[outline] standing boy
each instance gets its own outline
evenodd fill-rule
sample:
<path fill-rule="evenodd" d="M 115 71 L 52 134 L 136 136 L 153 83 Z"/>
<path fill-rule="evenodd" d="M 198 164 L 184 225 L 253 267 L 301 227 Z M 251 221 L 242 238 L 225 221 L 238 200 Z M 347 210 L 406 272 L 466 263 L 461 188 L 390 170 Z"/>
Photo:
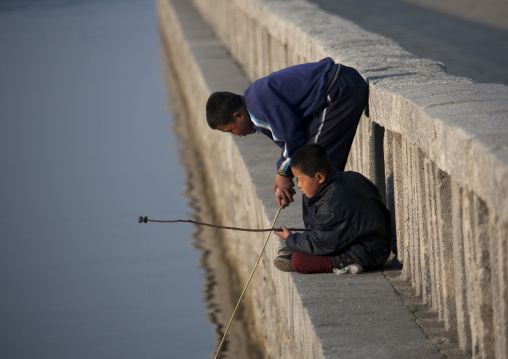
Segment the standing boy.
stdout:
<path fill-rule="evenodd" d="M 284 227 L 275 233 L 286 242 L 287 248 L 279 249 L 279 255 L 274 261 L 275 266 L 282 271 L 296 271 L 300 273 L 358 273 L 364 270 L 372 270 L 381 269 L 389 256 L 391 239 L 390 214 L 380 197 L 377 187 L 361 174 L 354 172 L 340 172 L 332 166 L 326 153 L 322 147 L 316 144 L 308 144 L 296 151 L 292 158 L 292 168 L 300 189 L 309 199 L 309 204 L 313 205 L 314 230 L 301 233 L 291 233 Z"/>
<path fill-rule="evenodd" d="M 209 97 L 206 107 L 207 120 L 210 127 L 225 132 L 229 132 L 236 136 L 245 136 L 257 131 L 271 138 L 281 149 L 281 156 L 277 162 L 277 173 L 273 186 L 278 204 L 284 208 L 292 202 L 294 192 L 293 174 L 291 170 L 291 158 L 295 151 L 307 143 L 318 143 L 326 150 L 334 167 L 340 171 L 344 169 L 359 120 L 368 100 L 368 87 L 365 81 L 355 69 L 335 63 L 331 58 L 326 58 L 318 62 L 296 65 L 273 73 L 256 81 L 244 91 L 243 95 L 234 94 L 229 92 L 215 92 Z M 311 212 L 304 195 L 303 213 L 305 226 L 309 228 L 313 226 Z"/>

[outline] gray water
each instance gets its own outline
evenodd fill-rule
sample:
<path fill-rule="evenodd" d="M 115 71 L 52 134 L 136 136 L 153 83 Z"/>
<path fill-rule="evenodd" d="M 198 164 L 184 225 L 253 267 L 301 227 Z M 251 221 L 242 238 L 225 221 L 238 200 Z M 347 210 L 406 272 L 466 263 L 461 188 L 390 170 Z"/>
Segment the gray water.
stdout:
<path fill-rule="evenodd" d="M 192 228 L 189 224 L 137 224 L 140 215 L 156 219 L 189 218 L 188 198 L 181 194 L 185 188 L 185 172 L 178 160 L 178 143 L 171 132 L 171 116 L 167 111 L 168 98 L 161 76 L 161 64 L 154 1 L 140 0 L 76 1 L 52 0 L 38 1 L 0 1 L 0 358 L 205 358 L 214 352 L 217 338 L 212 324 L 208 322 L 209 310 L 204 306 L 202 289 L 206 271 L 199 267 L 201 252 L 193 247 Z"/>

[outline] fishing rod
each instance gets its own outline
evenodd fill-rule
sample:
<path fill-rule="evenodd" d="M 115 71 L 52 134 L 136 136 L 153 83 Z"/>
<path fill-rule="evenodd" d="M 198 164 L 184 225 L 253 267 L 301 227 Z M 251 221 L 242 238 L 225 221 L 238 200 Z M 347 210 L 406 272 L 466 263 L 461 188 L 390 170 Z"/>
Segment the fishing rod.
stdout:
<path fill-rule="evenodd" d="M 165 223 L 174 223 L 181 222 L 190 223 L 198 225 L 207 226 L 215 228 L 234 230 L 240 231 L 257 232 L 264 232 L 275 231 L 277 232 L 282 231 L 282 228 L 277 228 L 255 229 L 245 228 L 225 226 L 206 223 L 190 220 L 179 220 L 181 219 L 173 220 L 158 220 L 150 219 L 146 216 L 139 216 L 138 223 L 146 223 L 150 222 Z M 310 231 L 313 229 L 305 228 L 286 228 L 290 231 Z"/>
<path fill-rule="evenodd" d="M 225 331 L 217 349 L 214 359 L 220 358 L 219 357 L 222 347 L 227 335 L 237 311 L 242 301 L 244 296 L 247 289 L 258 266 L 267 244 L 270 237 L 271 233 L 268 233 L 260 253 L 259 254 L 257 260 L 253 269 L 241 294 L 238 300 Z M 281 210 L 282 210 L 282 207 L 279 207 L 272 224 L 272 229 L 270 229 L 270 232 L 273 231 L 273 228 Z"/>
<path fill-rule="evenodd" d="M 270 232 L 267 235 L 260 253 L 248 279 L 238 300 L 222 338 L 218 346 L 214 359 L 218 359 L 223 345 L 234 318 L 243 299 L 247 289 L 260 262 L 262 256 L 264 252 L 272 231 L 282 231 L 282 228 L 274 228 L 277 219 L 282 208 L 283 207 L 279 207 L 272 224 L 270 228 L 264 229 L 252 229 L 217 225 L 189 220 L 156 220 L 148 219 L 147 217 L 139 216 L 138 223 L 158 222 L 159 223 L 170 223 L 183 222 L 206 226 L 217 228 L 227 229 L 240 231 L 259 232 Z M 310 231 L 314 229 L 309 229 L 287 228 L 291 231 Z"/>

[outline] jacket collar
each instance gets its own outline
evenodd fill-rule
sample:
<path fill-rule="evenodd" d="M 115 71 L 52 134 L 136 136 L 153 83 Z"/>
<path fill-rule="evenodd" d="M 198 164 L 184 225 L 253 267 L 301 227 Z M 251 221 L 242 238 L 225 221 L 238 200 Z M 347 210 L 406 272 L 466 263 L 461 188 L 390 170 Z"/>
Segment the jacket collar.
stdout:
<path fill-rule="evenodd" d="M 323 184 L 320 187 L 316 195 L 311 198 L 309 198 L 308 203 L 309 206 L 314 205 L 328 190 L 331 185 L 338 180 L 342 179 L 342 173 L 335 168 L 326 176 L 325 182 L 324 180 Z"/>

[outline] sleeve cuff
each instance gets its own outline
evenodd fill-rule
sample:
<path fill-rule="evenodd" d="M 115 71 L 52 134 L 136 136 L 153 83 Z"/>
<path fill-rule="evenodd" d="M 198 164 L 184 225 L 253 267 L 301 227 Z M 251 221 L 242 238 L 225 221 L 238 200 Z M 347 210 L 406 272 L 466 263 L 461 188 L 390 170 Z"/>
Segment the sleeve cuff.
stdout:
<path fill-rule="evenodd" d="M 287 173 L 283 173 L 279 170 L 277 170 L 278 174 L 285 177 L 293 177 L 293 174 L 291 172 Z"/>

